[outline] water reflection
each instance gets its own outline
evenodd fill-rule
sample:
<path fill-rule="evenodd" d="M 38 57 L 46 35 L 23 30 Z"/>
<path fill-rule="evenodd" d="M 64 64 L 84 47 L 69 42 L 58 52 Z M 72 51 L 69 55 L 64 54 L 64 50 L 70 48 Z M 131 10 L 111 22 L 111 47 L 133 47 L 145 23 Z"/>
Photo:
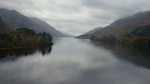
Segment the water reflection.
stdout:
<path fill-rule="evenodd" d="M 98 47 L 100 46 L 111 51 L 114 55 L 116 57 L 120 59 L 128 61 L 136 65 L 137 66 L 148 68 L 150 69 L 150 60 L 149 62 L 150 58 L 150 54 L 149 49 L 141 49 L 133 47 L 119 45 L 119 44 L 104 43 L 98 42 L 91 42 L 92 44 Z"/>
<path fill-rule="evenodd" d="M 0 58 L 4 58 L 8 56 L 17 56 L 15 57 L 24 56 L 30 56 L 36 53 L 37 52 L 43 53 L 42 54 L 44 57 L 45 55 L 50 53 L 52 49 L 52 47 L 50 46 L 47 47 L 45 46 L 41 47 L 37 47 L 24 49 L 16 49 L 10 50 L 12 49 L 8 50 L 0 50 Z"/>
<path fill-rule="evenodd" d="M 138 56 L 138 55 L 134 53 L 127 49 L 127 50 L 118 46 L 103 44 L 91 42 L 90 40 L 75 39 L 67 38 L 63 38 L 59 39 L 55 39 L 54 41 L 55 45 L 53 45 L 53 48 L 50 54 L 46 54 L 45 50 L 43 49 L 45 51 L 40 52 L 34 52 L 34 54 L 29 54 L 26 56 L 21 56 L 17 58 L 19 59 L 12 61 L 6 61 L 0 60 L 0 84 L 149 84 L 150 82 L 149 77 L 150 79 L 150 71 L 148 68 L 138 67 L 130 60 L 130 56 L 131 57 L 137 56 L 138 57 L 133 59 L 141 59 L 139 58 L 143 56 Z M 129 59 L 123 57 L 126 55 Z M 42 52 L 45 54 L 43 57 Z M 142 61 L 138 63 L 142 64 Z M 8 60 L 10 59 L 5 59 Z"/>

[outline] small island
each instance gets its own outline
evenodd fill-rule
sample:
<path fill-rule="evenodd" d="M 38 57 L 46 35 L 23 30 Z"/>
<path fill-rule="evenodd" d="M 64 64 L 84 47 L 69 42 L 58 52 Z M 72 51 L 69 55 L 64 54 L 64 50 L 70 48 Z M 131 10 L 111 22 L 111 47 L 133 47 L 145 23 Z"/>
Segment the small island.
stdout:
<path fill-rule="evenodd" d="M 19 28 L 11 32 L 7 33 L 0 33 L 0 49 L 16 49 L 25 48 L 29 48 L 39 46 L 51 46 L 53 45 L 52 41 L 52 37 L 49 33 L 41 32 L 43 33 L 38 33 L 33 30 L 26 28 Z"/>

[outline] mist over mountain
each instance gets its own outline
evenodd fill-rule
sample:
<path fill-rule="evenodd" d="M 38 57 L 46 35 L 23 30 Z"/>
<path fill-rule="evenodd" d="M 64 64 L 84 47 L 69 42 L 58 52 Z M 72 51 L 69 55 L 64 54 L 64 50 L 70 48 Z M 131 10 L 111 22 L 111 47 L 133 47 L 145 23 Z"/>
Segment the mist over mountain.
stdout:
<path fill-rule="evenodd" d="M 8 22 L 8 23 L 13 25 L 14 27 L 18 28 L 27 27 L 27 28 L 35 30 L 37 32 L 44 32 L 49 33 L 54 37 L 63 37 L 67 35 L 63 34 L 50 25 L 43 21 L 37 18 L 34 17 L 30 18 L 32 17 L 28 17 L 26 16 L 21 14 L 15 10 L 9 10 L 2 8 L 0 8 L 0 15 L 2 19 L 6 22 Z"/>
<path fill-rule="evenodd" d="M 50 25 L 47 23 L 39 19 L 34 17 L 30 17 L 31 20 L 40 26 L 40 28 L 43 28 L 43 31 L 47 32 L 53 35 L 54 36 L 64 36 L 64 34 L 63 34 Z"/>
<path fill-rule="evenodd" d="M 91 36 L 97 31 L 103 28 L 101 27 L 97 27 L 99 28 L 96 28 L 87 32 L 84 34 L 77 36 L 77 38 L 90 39 Z"/>

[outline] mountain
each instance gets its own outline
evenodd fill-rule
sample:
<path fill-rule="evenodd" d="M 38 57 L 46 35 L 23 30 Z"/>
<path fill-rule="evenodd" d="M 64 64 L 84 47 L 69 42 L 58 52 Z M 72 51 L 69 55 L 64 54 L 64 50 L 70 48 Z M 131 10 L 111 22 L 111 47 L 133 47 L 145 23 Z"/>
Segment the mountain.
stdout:
<path fill-rule="evenodd" d="M 44 28 L 45 32 L 47 32 L 53 35 L 54 36 L 64 36 L 64 34 L 63 34 L 57 30 L 47 23 L 39 19 L 34 17 L 30 17 L 31 20 L 37 24 L 42 28 Z"/>
<path fill-rule="evenodd" d="M 99 39 L 105 36 L 109 36 L 111 35 L 115 36 L 119 37 L 117 36 L 122 36 L 138 28 L 143 27 L 150 25 L 150 11 L 145 11 L 147 12 L 141 12 L 125 18 L 120 19 L 115 21 L 111 24 L 105 27 L 104 28 L 97 31 L 93 34 L 94 37 L 98 39 Z"/>
<path fill-rule="evenodd" d="M 10 11 L 11 10 L 3 9 L 5 8 L 0 8 L 0 15 L 2 15 Z"/>
<path fill-rule="evenodd" d="M 97 27 L 99 28 L 96 28 L 87 32 L 88 33 L 83 34 L 79 36 L 77 36 L 77 38 L 88 39 L 90 39 L 93 34 L 97 31 L 103 28 L 101 27 Z"/>
<path fill-rule="evenodd" d="M 0 33 L 7 33 L 14 30 L 15 28 L 15 27 L 5 22 L 1 19 L 1 16 L 0 19 Z"/>
<path fill-rule="evenodd" d="M 30 18 L 21 14 L 18 12 L 14 10 L 9 10 L 2 8 L 0 8 L 0 15 L 1 17 L 4 21 L 9 23 L 13 25 L 17 28 L 27 27 L 28 28 L 35 30 L 37 32 L 44 32 L 49 33 L 54 37 L 59 37 L 64 36 L 64 35 L 51 26 L 45 22 L 39 19 L 35 18 Z"/>
<path fill-rule="evenodd" d="M 135 29 L 125 35 L 129 37 L 130 36 L 131 37 L 132 36 L 145 37 L 150 37 L 150 25 L 144 27 L 142 27 Z"/>
<path fill-rule="evenodd" d="M 62 32 L 59 32 L 65 36 L 63 37 L 76 37 L 74 35 Z"/>
<path fill-rule="evenodd" d="M 17 28 L 25 27 L 34 29 L 35 30 L 38 32 L 42 31 L 42 29 L 37 26 L 39 25 L 36 24 L 31 20 L 27 17 L 21 14 L 14 10 L 12 10 L 2 9 L 2 11 L 6 10 L 5 11 L 3 14 L 2 12 L 0 16 L 1 16 L 1 17 L 4 21 L 9 23 L 13 25 Z M 1 12 L 1 8 L 0 11 Z"/>
<path fill-rule="evenodd" d="M 72 37 L 72 35 L 68 34 L 62 32 L 57 30 L 47 23 L 39 19 L 34 17 L 30 17 L 31 20 L 40 26 L 40 27 L 45 29 L 46 31 L 55 36 L 59 36 L 68 37 Z"/>

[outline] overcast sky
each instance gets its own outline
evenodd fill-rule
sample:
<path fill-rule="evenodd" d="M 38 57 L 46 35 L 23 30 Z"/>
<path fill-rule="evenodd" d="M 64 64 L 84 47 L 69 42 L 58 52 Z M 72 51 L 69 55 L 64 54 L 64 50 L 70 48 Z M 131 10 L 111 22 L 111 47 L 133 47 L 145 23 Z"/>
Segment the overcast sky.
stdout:
<path fill-rule="evenodd" d="M 0 0 L 0 7 L 2 8 L 6 8 L 12 10 L 16 10 L 21 13 L 27 16 L 32 17 L 36 17 L 45 21 L 58 30 L 59 30 L 63 32 L 68 33 L 75 35 L 79 35 L 84 33 L 97 27 L 103 27 L 108 25 L 117 19 L 128 16 L 141 11 L 145 11 L 150 10 L 150 5 L 149 0 Z"/>

